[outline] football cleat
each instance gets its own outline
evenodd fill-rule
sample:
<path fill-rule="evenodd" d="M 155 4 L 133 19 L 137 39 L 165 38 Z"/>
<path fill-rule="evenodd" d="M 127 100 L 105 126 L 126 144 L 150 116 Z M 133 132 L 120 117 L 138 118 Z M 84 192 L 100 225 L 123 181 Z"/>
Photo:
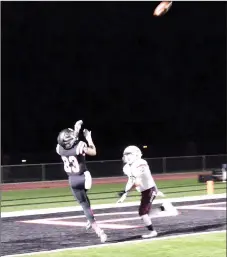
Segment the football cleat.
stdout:
<path fill-rule="evenodd" d="M 158 208 L 154 208 L 153 210 L 153 208 L 149 211 L 148 215 L 151 219 L 152 218 L 155 216 L 159 216 L 162 212 L 163 211 L 159 206 Z"/>
<path fill-rule="evenodd" d="M 175 216 L 179 215 L 179 211 L 173 206 L 171 202 L 164 202 L 162 206 L 164 210 L 165 211 L 174 216 Z"/>
<path fill-rule="evenodd" d="M 107 239 L 107 236 L 103 230 L 101 230 L 98 236 L 100 237 L 100 239 L 101 243 L 105 243 Z"/>
<path fill-rule="evenodd" d="M 149 238 L 156 237 L 158 234 L 156 230 L 152 230 L 154 231 L 150 231 L 148 234 L 142 235 L 142 238 Z"/>

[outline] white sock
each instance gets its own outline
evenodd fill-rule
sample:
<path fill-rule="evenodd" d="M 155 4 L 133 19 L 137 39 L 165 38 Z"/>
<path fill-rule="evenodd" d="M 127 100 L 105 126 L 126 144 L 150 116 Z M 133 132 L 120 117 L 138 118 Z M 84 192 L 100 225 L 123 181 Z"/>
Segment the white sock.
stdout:
<path fill-rule="evenodd" d="M 146 226 L 150 226 L 152 223 L 150 217 L 149 218 L 148 214 L 144 214 L 146 215 L 142 215 L 141 217 L 145 225 Z"/>
<path fill-rule="evenodd" d="M 101 231 L 102 231 L 100 227 L 98 226 L 96 222 L 93 222 L 92 225 L 92 227 L 97 235 L 100 235 Z"/>

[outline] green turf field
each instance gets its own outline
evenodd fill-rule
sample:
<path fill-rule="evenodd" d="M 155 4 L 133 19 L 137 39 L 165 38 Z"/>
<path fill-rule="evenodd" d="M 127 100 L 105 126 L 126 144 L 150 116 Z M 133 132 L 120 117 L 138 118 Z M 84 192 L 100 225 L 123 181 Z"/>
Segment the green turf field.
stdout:
<path fill-rule="evenodd" d="M 73 206 L 78 205 L 74 200 L 70 190 L 67 186 L 66 188 L 53 188 L 47 189 L 27 190 L 23 190 L 3 192 L 2 193 L 1 212 L 37 209 L 59 207 Z M 187 196 L 202 195 L 206 194 L 206 184 L 198 183 L 196 179 L 186 179 L 182 180 L 156 181 L 160 190 L 168 197 L 178 197 Z M 109 203 L 114 203 L 118 200 L 117 193 L 125 188 L 125 184 L 101 184 L 99 185 L 94 185 L 90 191 L 89 196 L 91 200 L 92 205 L 96 204 Z M 226 192 L 226 183 L 218 182 L 220 183 L 215 183 L 215 193 L 222 193 Z M 135 201 L 139 200 L 139 195 L 136 191 L 132 191 L 126 201 Z"/>
<path fill-rule="evenodd" d="M 192 235 L 180 238 L 159 240 L 153 240 L 146 242 L 132 242 L 130 243 L 112 246 L 107 246 L 99 248 L 95 248 L 76 250 L 67 250 L 59 252 L 51 253 L 46 253 L 34 255 L 37 257 L 79 257 L 83 256 L 90 257 L 136 257 L 140 256 L 145 257 L 212 257 L 226 257 L 226 233 L 217 232 L 217 233 L 198 235 Z M 25 255 L 28 256 L 35 256 L 33 255 Z"/>

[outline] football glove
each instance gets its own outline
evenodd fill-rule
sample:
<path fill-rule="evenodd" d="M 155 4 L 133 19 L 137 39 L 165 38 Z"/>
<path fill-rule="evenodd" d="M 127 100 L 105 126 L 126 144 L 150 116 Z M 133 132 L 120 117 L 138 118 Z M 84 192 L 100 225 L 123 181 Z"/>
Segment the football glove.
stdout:
<path fill-rule="evenodd" d="M 76 122 L 74 126 L 74 135 L 77 139 L 80 130 L 83 123 L 83 122 L 84 121 L 80 120 Z"/>
<path fill-rule="evenodd" d="M 118 193 L 118 196 L 120 197 L 124 196 L 122 195 L 126 193 L 125 191 L 122 191 Z"/>
<path fill-rule="evenodd" d="M 161 197 L 165 197 L 165 195 L 160 191 L 158 191 L 157 194 L 157 196 Z"/>
<path fill-rule="evenodd" d="M 117 202 L 117 203 L 121 203 L 124 202 L 125 198 L 126 199 L 128 193 L 124 191 L 117 194 L 121 197 L 120 198 Z"/>
<path fill-rule="evenodd" d="M 84 136 L 86 139 L 89 145 L 90 145 L 92 141 L 91 133 L 92 132 L 87 129 L 84 129 L 83 132 Z"/>

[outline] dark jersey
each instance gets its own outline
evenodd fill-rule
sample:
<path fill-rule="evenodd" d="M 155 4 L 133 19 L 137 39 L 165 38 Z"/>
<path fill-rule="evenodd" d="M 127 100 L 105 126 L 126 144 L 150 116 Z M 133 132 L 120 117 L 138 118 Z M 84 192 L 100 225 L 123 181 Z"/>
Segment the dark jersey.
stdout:
<path fill-rule="evenodd" d="M 63 147 L 58 144 L 56 150 L 56 151 L 61 157 L 64 164 L 64 169 L 66 173 L 70 176 L 76 175 L 80 175 L 84 173 L 87 169 L 85 161 L 85 154 L 83 150 L 86 146 L 87 146 L 85 142 L 81 141 L 78 141 L 74 146 L 74 147 L 68 150 L 64 149 Z"/>

